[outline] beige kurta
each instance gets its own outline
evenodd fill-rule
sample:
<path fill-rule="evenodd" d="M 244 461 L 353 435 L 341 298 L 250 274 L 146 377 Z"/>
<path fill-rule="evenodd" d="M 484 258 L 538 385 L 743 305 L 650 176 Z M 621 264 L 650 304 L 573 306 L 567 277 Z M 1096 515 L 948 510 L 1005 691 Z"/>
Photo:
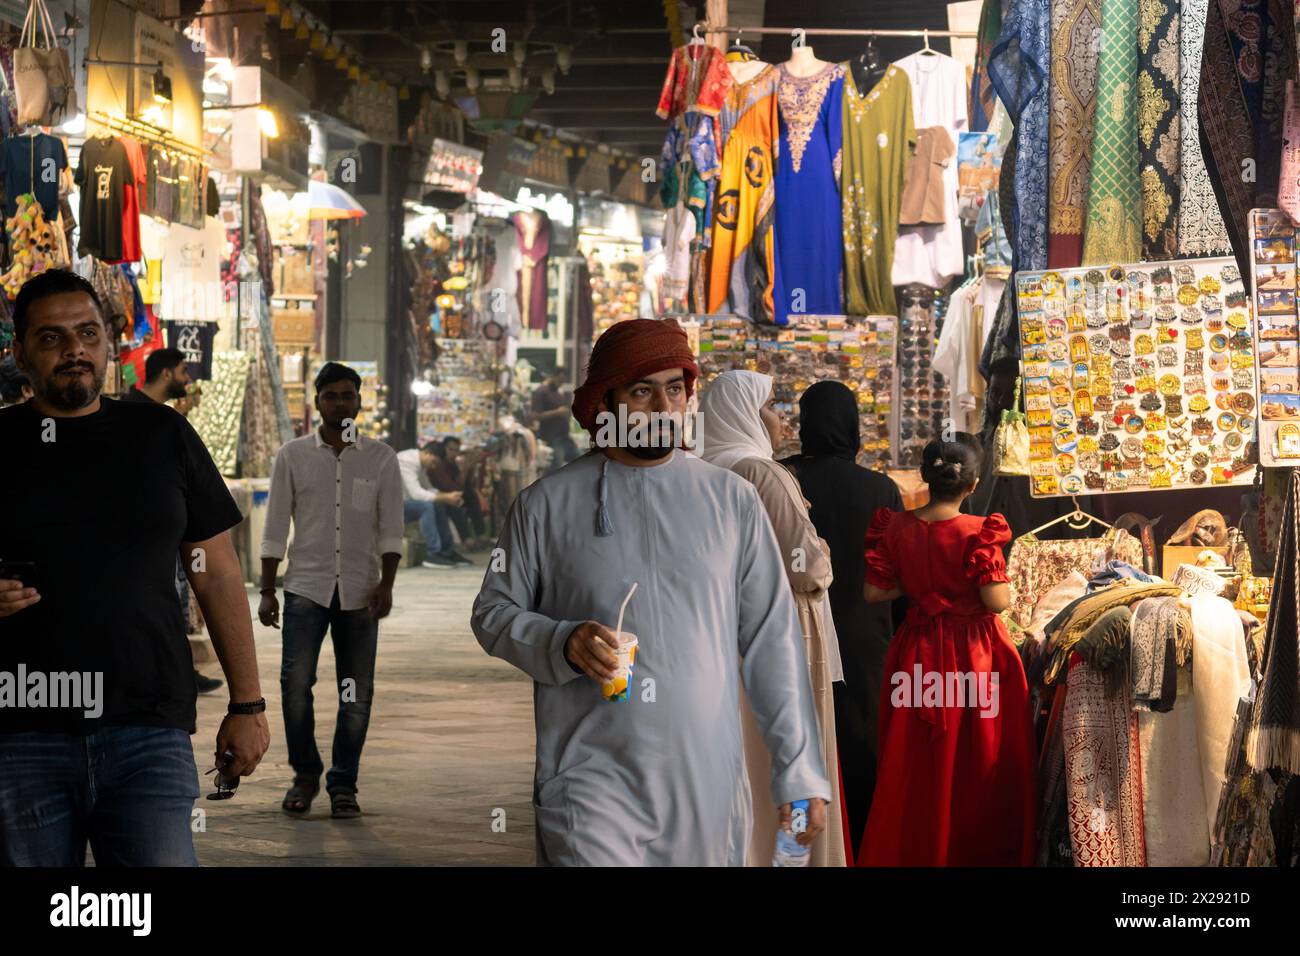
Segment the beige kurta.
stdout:
<path fill-rule="evenodd" d="M 775 532 L 801 624 L 820 728 L 826 771 L 837 801 L 827 806 L 825 830 L 813 845 L 810 866 L 846 866 L 843 818 L 839 805 L 839 774 L 830 665 L 827 650 L 827 635 L 822 619 L 827 588 L 833 579 L 828 549 L 808 518 L 808 505 L 790 471 L 771 459 L 749 458 L 736 463 L 731 469 L 756 488 Z M 746 766 L 753 798 L 753 826 L 746 866 L 770 866 L 780 819 L 770 793 L 771 766 L 769 754 L 743 692 L 741 703 Z"/>

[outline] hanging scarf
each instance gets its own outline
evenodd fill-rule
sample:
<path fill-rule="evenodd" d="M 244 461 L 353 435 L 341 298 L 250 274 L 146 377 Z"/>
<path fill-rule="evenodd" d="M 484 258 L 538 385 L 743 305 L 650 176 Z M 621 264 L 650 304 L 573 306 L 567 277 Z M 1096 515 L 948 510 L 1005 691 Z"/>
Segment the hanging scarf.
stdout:
<path fill-rule="evenodd" d="M 1293 471 L 1288 484 L 1266 629 L 1263 675 L 1247 743 L 1248 760 L 1255 769 L 1281 768 L 1291 773 L 1300 773 L 1300 613 L 1300 542 L 1297 538 L 1297 516 L 1300 512 L 1300 473 Z"/>
<path fill-rule="evenodd" d="M 1247 219 L 1252 208 L 1275 206 L 1280 169 L 1286 81 L 1297 78 L 1296 41 L 1290 5 L 1282 0 L 1210 0 L 1206 24 L 1199 96 L 1203 157 L 1238 265 L 1244 276 L 1251 267 Z"/>
<path fill-rule="evenodd" d="M 1051 64 L 1051 17 L 1050 0 L 1018 0 L 1004 20 L 1001 35 L 990 56 L 988 67 L 991 82 L 1016 125 L 1017 150 L 1014 171 L 1014 192 L 1011 207 L 1012 226 L 1011 231 L 1016 270 L 1044 269 L 1047 262 L 1047 218 L 1042 214 L 1048 203 L 1050 101 L 1048 76 Z"/>
<path fill-rule="evenodd" d="M 1147 260 L 1171 259 L 1177 255 L 1177 215 L 1179 203 L 1180 129 L 1179 94 L 1179 0 L 1140 0 L 1138 99 L 1139 115 L 1138 124 L 1143 223 L 1143 258 Z"/>
<path fill-rule="evenodd" d="M 1092 158 L 1092 168 L 1086 216 L 1082 264 L 1105 265 L 1138 261 L 1142 251 L 1141 234 L 1142 199 L 1139 172 L 1136 79 L 1137 69 L 1138 0 L 1108 0 L 1104 5 Z"/>
<path fill-rule="evenodd" d="M 1133 606 L 1130 645 L 1130 671 L 1134 709 L 1164 713 L 1173 709 L 1176 697 L 1177 675 L 1176 655 L 1179 609 L 1177 598 L 1154 598 L 1141 601 Z"/>
<path fill-rule="evenodd" d="M 989 57 L 1000 36 L 1002 23 L 1002 0 L 984 0 L 977 30 L 977 45 L 975 65 L 971 83 L 969 109 L 969 128 L 973 133 L 987 130 L 992 119 L 995 101 L 994 91 L 989 76 Z"/>
<path fill-rule="evenodd" d="M 1085 213 L 1091 173 L 1091 145 L 1096 103 L 1097 72 L 1101 24 L 1101 0 L 1057 0 L 1052 5 L 1052 45 L 1050 105 L 1051 122 L 1050 159 L 1051 185 L 1047 268 L 1076 268 L 1081 262 Z"/>
<path fill-rule="evenodd" d="M 1107 695 L 1105 675 L 1077 658 L 1070 664 L 1067 696 L 1063 706 L 1062 725 L 1069 812 L 1069 826 L 1074 864 L 1081 867 L 1145 866 L 1146 858 L 1137 716 L 1132 709 L 1128 685 L 1125 681 L 1119 694 Z"/>
<path fill-rule="evenodd" d="M 1208 0 L 1183 0 L 1179 39 L 1181 68 L 1180 91 L 1180 144 L 1179 199 L 1177 218 L 1178 253 L 1180 257 L 1219 256 L 1228 254 L 1231 248 L 1215 195 L 1206 172 L 1200 139 L 1200 122 L 1198 108 L 1201 68 Z"/>

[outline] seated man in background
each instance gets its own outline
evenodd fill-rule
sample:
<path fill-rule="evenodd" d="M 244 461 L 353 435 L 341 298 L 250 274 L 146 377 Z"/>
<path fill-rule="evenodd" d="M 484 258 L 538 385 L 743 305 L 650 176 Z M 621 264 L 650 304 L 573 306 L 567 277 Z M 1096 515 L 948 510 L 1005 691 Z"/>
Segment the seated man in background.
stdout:
<path fill-rule="evenodd" d="M 462 495 L 458 491 L 446 492 L 438 491 L 429 480 L 428 473 L 437 460 L 434 450 L 438 443 L 431 440 L 418 449 L 409 449 L 396 454 L 402 481 L 404 501 L 404 518 L 405 522 L 418 521 L 427 552 L 422 567 L 433 569 L 473 565 L 471 561 L 454 550 L 448 508 L 461 503 Z"/>
<path fill-rule="evenodd" d="M 462 493 L 461 503 L 447 505 L 448 514 L 462 542 L 472 551 L 485 544 L 485 524 L 482 502 L 471 478 L 472 467 L 462 467 L 460 439 L 449 437 L 439 443 L 433 443 L 434 465 L 429 469 L 428 476 L 434 488 L 443 493 Z"/>

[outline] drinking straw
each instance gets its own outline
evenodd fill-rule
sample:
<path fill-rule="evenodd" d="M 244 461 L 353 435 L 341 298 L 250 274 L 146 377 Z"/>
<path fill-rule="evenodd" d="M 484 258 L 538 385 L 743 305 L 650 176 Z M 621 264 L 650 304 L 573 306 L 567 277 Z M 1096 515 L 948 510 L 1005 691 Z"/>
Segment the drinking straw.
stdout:
<path fill-rule="evenodd" d="M 634 582 L 621 604 L 616 627 L 616 638 L 621 642 L 621 635 L 625 609 L 638 585 Z"/>

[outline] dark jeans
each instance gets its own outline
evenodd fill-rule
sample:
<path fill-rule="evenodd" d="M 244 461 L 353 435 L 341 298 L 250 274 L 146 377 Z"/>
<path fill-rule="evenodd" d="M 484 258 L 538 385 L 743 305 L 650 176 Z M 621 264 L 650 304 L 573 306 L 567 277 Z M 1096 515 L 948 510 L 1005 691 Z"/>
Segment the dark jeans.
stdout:
<path fill-rule="evenodd" d="M 463 506 L 448 506 L 448 512 L 450 519 L 454 524 L 462 542 L 467 542 L 473 537 L 482 537 L 485 533 L 485 522 L 478 495 L 467 488 L 464 493 Z M 471 526 L 473 531 L 471 536 Z"/>
<path fill-rule="evenodd" d="M 406 522 L 417 521 L 429 556 L 439 554 L 452 548 L 453 542 L 448 506 L 441 503 L 430 501 L 405 501 L 404 506 L 404 518 Z"/>
<path fill-rule="evenodd" d="M 107 726 L 87 736 L 29 732 L 0 735 L 0 864 L 11 866 L 84 866 L 88 841 L 97 866 L 196 866 L 191 827 L 192 806 L 199 795 L 199 782 L 189 733 L 178 729 L 131 726 Z"/>
<path fill-rule="evenodd" d="M 564 435 L 553 440 L 547 440 L 554 453 L 552 462 L 548 470 L 547 474 L 553 473 L 578 457 L 580 453 L 567 431 Z"/>
<path fill-rule="evenodd" d="M 340 700 L 331 754 L 332 766 L 325 780 L 328 792 L 356 792 L 359 766 L 370 718 L 377 644 L 377 622 L 370 617 L 368 609 L 340 610 L 337 590 L 328 609 L 308 599 L 286 591 L 284 604 L 283 649 L 281 677 L 282 697 L 289 761 L 296 775 L 318 779 L 324 768 L 315 738 L 313 694 L 319 657 L 326 630 L 330 632 L 335 654 L 337 682 Z M 355 685 L 345 689 L 343 681 L 350 679 Z"/>

